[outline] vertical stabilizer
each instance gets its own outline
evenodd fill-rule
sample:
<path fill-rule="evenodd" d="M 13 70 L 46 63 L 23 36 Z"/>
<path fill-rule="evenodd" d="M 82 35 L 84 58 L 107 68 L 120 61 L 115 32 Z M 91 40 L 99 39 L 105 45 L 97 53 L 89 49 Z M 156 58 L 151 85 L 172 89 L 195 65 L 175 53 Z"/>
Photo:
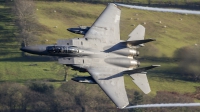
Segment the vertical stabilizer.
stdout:
<path fill-rule="evenodd" d="M 145 30 L 144 26 L 140 25 L 138 25 L 129 35 L 129 39 L 127 41 L 141 40 L 143 40 L 145 35 Z"/>

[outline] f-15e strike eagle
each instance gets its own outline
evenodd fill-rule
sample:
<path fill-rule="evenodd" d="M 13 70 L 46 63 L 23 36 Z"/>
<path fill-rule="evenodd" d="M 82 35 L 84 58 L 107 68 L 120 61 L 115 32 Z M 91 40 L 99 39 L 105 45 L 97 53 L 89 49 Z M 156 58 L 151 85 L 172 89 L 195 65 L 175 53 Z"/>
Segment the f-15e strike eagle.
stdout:
<path fill-rule="evenodd" d="M 110 3 L 91 27 L 86 27 L 81 29 L 67 29 L 73 32 L 77 31 L 85 36 L 82 38 L 76 38 L 65 40 L 58 40 L 56 45 L 45 45 L 29 46 L 21 48 L 22 51 L 34 54 L 42 55 L 59 56 L 58 62 L 65 65 L 70 66 L 75 70 L 79 70 L 81 72 L 87 72 L 92 76 L 84 77 L 76 77 L 71 80 L 79 82 L 91 83 L 98 84 L 100 87 L 106 94 L 114 103 L 118 108 L 122 109 L 126 107 L 129 103 L 127 95 L 124 84 L 124 74 L 128 74 L 132 78 L 134 83 L 147 95 L 151 90 L 147 79 L 146 72 L 147 70 L 160 66 L 158 65 L 153 65 L 142 68 L 138 68 L 141 63 L 134 58 L 139 55 L 137 48 L 142 47 L 144 43 L 154 41 L 154 39 L 144 39 L 145 29 L 142 25 L 138 25 L 129 35 L 129 37 L 127 41 L 120 40 L 120 30 L 119 28 L 121 11 L 114 3 Z"/>

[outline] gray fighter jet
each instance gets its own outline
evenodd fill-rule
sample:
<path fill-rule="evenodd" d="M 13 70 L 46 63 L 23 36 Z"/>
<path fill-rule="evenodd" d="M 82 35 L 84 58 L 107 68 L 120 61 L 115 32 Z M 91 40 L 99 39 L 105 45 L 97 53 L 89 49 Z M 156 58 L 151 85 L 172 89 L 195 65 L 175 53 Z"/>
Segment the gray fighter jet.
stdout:
<path fill-rule="evenodd" d="M 129 35 L 129 37 L 127 41 L 120 40 L 120 30 L 119 28 L 121 11 L 114 3 L 110 3 L 102 13 L 99 17 L 87 31 L 83 38 L 75 38 L 67 40 L 58 40 L 56 45 L 49 45 L 29 46 L 21 48 L 22 51 L 34 54 L 43 55 L 58 56 L 59 58 L 58 62 L 65 65 L 70 66 L 75 70 L 79 70 L 81 72 L 87 72 L 92 76 L 84 77 L 76 77 L 71 80 L 79 82 L 87 83 L 98 84 L 100 87 L 106 94 L 114 103 L 118 108 L 122 109 L 126 107 L 129 103 L 126 92 L 124 84 L 124 74 L 128 74 L 132 78 L 134 83 L 147 95 L 151 90 L 147 79 L 146 72 L 147 70 L 160 66 L 158 65 L 152 65 L 147 67 L 139 68 L 140 62 L 134 58 L 139 55 L 137 48 L 142 47 L 144 43 L 154 41 L 154 39 L 144 39 L 145 29 L 142 25 L 138 25 Z"/>

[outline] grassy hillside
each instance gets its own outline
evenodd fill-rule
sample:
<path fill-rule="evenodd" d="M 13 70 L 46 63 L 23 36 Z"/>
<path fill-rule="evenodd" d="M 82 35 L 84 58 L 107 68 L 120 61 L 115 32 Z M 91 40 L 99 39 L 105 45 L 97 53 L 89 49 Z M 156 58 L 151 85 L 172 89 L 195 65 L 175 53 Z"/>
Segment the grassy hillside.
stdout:
<path fill-rule="evenodd" d="M 146 34 L 145 38 L 155 38 L 157 41 L 150 44 L 145 44 L 147 49 L 149 45 L 153 45 L 156 49 L 156 54 L 154 50 L 145 53 L 145 48 L 141 48 L 141 57 L 148 56 L 154 57 L 157 61 L 142 60 L 142 66 L 154 64 L 159 64 L 163 66 L 152 71 L 148 73 L 149 80 L 152 90 L 151 95 L 155 95 L 156 91 L 160 91 L 164 90 L 169 91 L 175 91 L 183 93 L 190 92 L 195 92 L 195 86 L 199 86 L 199 83 L 189 82 L 173 79 L 169 76 L 174 75 L 178 75 L 171 70 L 177 67 L 177 63 L 173 61 L 166 61 L 161 59 L 169 59 L 173 58 L 173 54 L 175 50 L 184 46 L 193 45 L 196 43 L 199 43 L 199 39 L 200 33 L 198 30 L 200 29 L 200 16 L 194 15 L 186 15 L 169 13 L 151 12 L 125 8 L 121 7 L 122 12 L 120 28 L 121 28 L 121 39 L 126 40 L 129 33 L 139 24 L 145 25 L 146 30 Z M 1 41 L 0 42 L 1 47 L 0 48 L 1 52 L 0 59 L 0 79 L 2 82 L 7 81 L 21 82 L 25 82 L 29 80 L 50 80 L 54 84 L 60 84 L 60 82 L 63 78 L 62 74 L 64 73 L 62 66 L 58 64 L 54 61 L 49 61 L 49 59 L 34 57 L 31 58 L 21 57 L 21 52 L 19 49 L 19 44 L 16 40 L 14 35 L 15 29 L 13 21 L 4 21 L 1 18 L 0 23 L 1 32 L 0 37 Z M 66 30 L 67 28 L 74 27 L 81 25 L 91 26 L 92 24 L 106 6 L 97 4 L 98 5 L 83 3 L 61 2 L 36 2 L 37 13 L 37 17 L 40 24 L 44 26 L 45 28 L 41 33 L 38 44 L 52 44 L 56 43 L 57 39 L 66 39 L 76 37 L 83 37 L 80 35 L 72 34 Z M 130 78 L 126 76 L 125 80 L 127 88 L 139 90 L 132 82 Z M 8 8 L 1 5 L 0 7 L 2 11 L 0 15 L 6 15 L 6 11 Z M 69 70 L 70 77 L 77 72 Z M 8 15 L 5 20 L 8 18 L 13 18 Z M 87 73 L 80 75 L 88 75 Z M 161 21 L 161 23 L 157 22 Z"/>
<path fill-rule="evenodd" d="M 158 55 L 154 58 L 159 58 L 164 56 L 172 59 L 174 51 L 181 47 L 194 44 L 199 42 L 198 36 L 200 35 L 200 32 L 197 31 L 200 27 L 199 19 L 200 21 L 200 16 L 192 15 L 185 15 L 169 13 L 165 13 L 144 11 L 125 8 L 121 7 L 122 12 L 120 28 L 121 30 L 121 39 L 126 40 L 129 33 L 139 24 L 143 24 L 146 29 L 146 38 L 154 38 L 158 40 L 153 43 L 158 50 Z M 40 23 L 48 27 L 51 32 L 48 32 L 42 35 L 42 38 L 48 38 L 49 42 L 47 43 L 52 43 L 56 41 L 56 40 L 60 38 L 64 38 L 81 37 L 81 35 L 77 35 L 66 31 L 66 28 L 75 27 L 81 25 L 91 26 L 92 24 L 102 11 L 105 7 L 105 5 L 95 5 L 84 3 L 50 3 L 38 2 L 37 6 L 38 10 L 37 13 Z M 150 82 L 152 89 L 152 94 L 155 94 L 157 90 L 165 90 L 174 91 L 178 90 L 181 92 L 187 92 L 189 91 L 194 92 L 195 90 L 194 86 L 198 86 L 198 83 L 186 82 L 188 83 L 181 83 L 178 81 L 171 81 L 164 78 L 159 78 L 151 77 Z M 157 63 L 162 65 L 161 69 L 157 69 L 157 72 L 161 71 L 168 68 L 172 67 L 176 67 L 178 65 L 173 62 L 163 63 L 162 61 Z M 126 80 L 128 88 L 133 88 L 139 89 L 133 85 L 129 77 L 127 77 Z M 156 62 L 144 62 L 143 65 L 148 65 Z M 142 56 L 148 56 L 148 54 L 144 54 L 145 51 L 140 51 L 143 53 Z M 165 76 L 167 74 L 160 74 L 161 77 Z M 184 88 L 189 84 L 188 89 Z M 161 20 L 161 24 L 157 23 Z M 178 86 L 172 86 L 176 84 Z M 159 74 L 155 72 L 154 74 Z M 53 27 L 57 26 L 57 28 Z M 160 82 L 159 84 L 156 82 Z M 166 26 L 166 28 L 163 27 Z"/>
<path fill-rule="evenodd" d="M 184 46 L 196 44 L 194 43 L 200 43 L 198 38 L 200 34 L 197 30 L 200 28 L 200 24 L 199 22 L 200 16 L 192 15 L 187 15 L 168 13 L 156 12 L 152 12 L 140 10 L 122 8 L 121 25 L 121 39 L 126 40 L 129 33 L 139 24 L 143 24 L 146 28 L 146 38 L 154 38 L 158 40 L 154 43 L 159 50 L 159 57 L 161 56 L 172 57 L 175 50 Z M 76 3 L 55 3 L 38 2 L 37 6 L 38 10 L 37 12 L 38 18 L 40 23 L 48 27 L 51 32 L 47 32 L 40 37 L 43 39 L 49 38 L 48 39 L 50 42 L 47 43 L 55 43 L 57 39 L 64 38 L 70 38 L 76 36 L 81 37 L 81 35 L 76 35 L 66 31 L 67 28 L 71 27 L 75 27 L 81 25 L 91 26 L 92 24 L 102 11 L 105 7 L 105 5 L 96 5 Z M 157 23 L 161 20 L 161 24 Z M 144 22 L 146 23 L 145 26 Z M 163 27 L 166 26 L 166 28 Z"/>
<path fill-rule="evenodd" d="M 16 38 L 16 28 L 13 17 L 10 7 L 7 7 L 3 5 L 5 4 L 0 4 L 0 13 L 1 17 L 0 22 L 0 52 L 0 78 L 1 82 L 10 81 L 19 82 L 23 82 L 28 80 L 43 79 L 61 79 L 60 77 L 56 75 L 56 72 L 58 71 L 52 71 L 50 67 L 54 65 L 54 63 L 44 62 L 36 58 L 30 59 L 21 57 L 21 53 L 23 53 L 18 49 L 20 48 L 20 44 L 18 42 Z M 30 66 L 33 64 L 37 64 L 37 66 Z"/>

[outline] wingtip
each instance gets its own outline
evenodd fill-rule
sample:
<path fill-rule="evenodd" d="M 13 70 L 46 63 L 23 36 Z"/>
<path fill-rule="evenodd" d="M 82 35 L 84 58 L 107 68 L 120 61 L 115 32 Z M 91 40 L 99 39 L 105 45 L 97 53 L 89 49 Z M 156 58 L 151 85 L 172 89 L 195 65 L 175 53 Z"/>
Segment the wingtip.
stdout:
<path fill-rule="evenodd" d="M 156 39 L 152 38 L 148 38 L 152 40 L 152 41 L 156 41 Z"/>
<path fill-rule="evenodd" d="M 151 89 L 147 91 L 143 91 L 145 94 L 149 94 L 151 91 Z"/>
<path fill-rule="evenodd" d="M 120 109 L 124 109 L 129 105 L 124 105 L 126 106 L 118 107 L 116 108 Z"/>
<path fill-rule="evenodd" d="M 122 10 L 118 7 L 117 3 L 109 3 L 112 4 L 120 10 Z"/>

